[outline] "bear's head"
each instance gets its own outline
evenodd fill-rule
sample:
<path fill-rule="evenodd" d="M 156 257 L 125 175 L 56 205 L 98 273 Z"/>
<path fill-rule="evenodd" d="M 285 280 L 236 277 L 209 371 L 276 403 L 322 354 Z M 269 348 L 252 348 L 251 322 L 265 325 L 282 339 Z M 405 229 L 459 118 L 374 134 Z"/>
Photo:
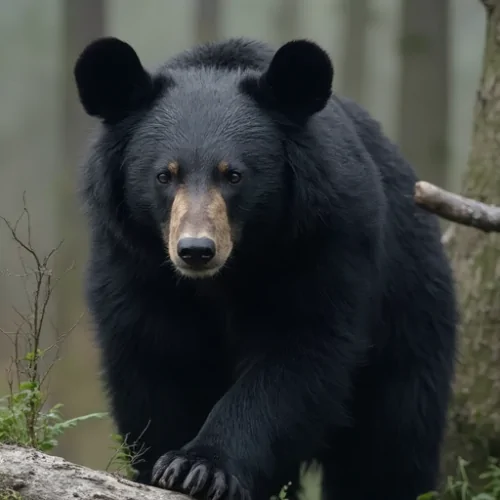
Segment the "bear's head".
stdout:
<path fill-rule="evenodd" d="M 326 52 L 314 43 L 306 40 L 291 41 L 279 48 L 260 72 L 253 67 L 226 68 L 209 64 L 165 66 L 154 73 L 146 70 L 132 47 L 123 41 L 109 37 L 94 41 L 85 48 L 76 63 L 74 72 L 81 103 L 88 114 L 101 119 L 102 129 L 87 168 L 87 196 L 94 196 L 93 206 L 101 211 L 102 224 L 120 226 L 122 233 L 127 224 L 150 228 L 176 270 L 183 276 L 197 278 L 210 277 L 217 273 L 236 252 L 257 252 L 277 244 L 286 218 L 293 217 L 293 168 L 287 160 L 286 144 L 293 130 L 302 130 L 313 115 L 324 108 L 330 97 L 333 74 L 332 64 Z"/>

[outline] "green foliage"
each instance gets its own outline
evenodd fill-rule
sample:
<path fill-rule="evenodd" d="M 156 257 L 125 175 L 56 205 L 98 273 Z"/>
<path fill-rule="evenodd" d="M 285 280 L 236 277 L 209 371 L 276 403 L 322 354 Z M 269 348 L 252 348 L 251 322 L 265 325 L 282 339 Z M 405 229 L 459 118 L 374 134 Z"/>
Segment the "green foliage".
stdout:
<path fill-rule="evenodd" d="M 440 497 L 438 495 L 436 492 L 429 492 L 427 493 L 426 493 L 417 497 L 417 500 L 434 500 Z"/>
<path fill-rule="evenodd" d="M 479 478 L 484 483 L 480 491 L 470 483 L 466 468 L 470 463 L 460 457 L 458 457 L 457 472 L 455 476 L 449 476 L 444 490 L 440 495 L 436 492 L 430 492 L 420 496 L 417 500 L 500 500 L 500 466 L 497 459 L 491 458 L 487 470 L 480 475 Z"/>
<path fill-rule="evenodd" d="M 287 497 L 287 493 L 288 489 L 291 485 L 291 482 L 288 482 L 287 484 L 283 486 L 277 496 L 275 496 L 273 495 L 270 500 L 288 500 Z"/>
<path fill-rule="evenodd" d="M 139 445 L 139 443 L 148 427 L 150 422 L 148 423 L 134 443 L 128 443 L 128 434 L 124 437 L 118 434 L 112 434 L 111 438 L 114 443 L 112 448 L 114 452 L 106 467 L 107 472 L 112 466 L 117 473 L 129 479 L 134 479 L 137 474 L 135 466 L 142 461 L 142 455 L 148 450 L 143 443 Z"/>
<path fill-rule="evenodd" d="M 482 491 L 478 491 L 470 482 L 466 469 L 469 464 L 465 459 L 458 458 L 457 477 L 449 477 L 445 493 L 447 498 L 451 500 L 500 500 L 500 467 L 497 459 L 491 458 L 486 471 L 481 474 L 479 478 L 483 483 Z"/>
<path fill-rule="evenodd" d="M 63 405 L 57 404 L 43 412 L 44 399 L 38 383 L 31 381 L 20 382 L 19 390 L 0 399 L 0 442 L 28 446 L 47 452 L 52 450 L 57 444 L 57 438 L 67 430 L 74 427 L 79 423 L 90 419 L 106 417 L 107 413 L 94 413 L 63 421 L 60 411 Z"/>
<path fill-rule="evenodd" d="M 127 444 L 127 440 L 118 434 L 112 434 L 111 438 L 114 444 L 112 448 L 114 452 L 107 465 L 106 470 L 107 472 L 112 466 L 117 473 L 131 480 L 135 478 L 136 474 L 134 467 L 138 460 L 138 454 L 134 453 L 133 446 Z"/>

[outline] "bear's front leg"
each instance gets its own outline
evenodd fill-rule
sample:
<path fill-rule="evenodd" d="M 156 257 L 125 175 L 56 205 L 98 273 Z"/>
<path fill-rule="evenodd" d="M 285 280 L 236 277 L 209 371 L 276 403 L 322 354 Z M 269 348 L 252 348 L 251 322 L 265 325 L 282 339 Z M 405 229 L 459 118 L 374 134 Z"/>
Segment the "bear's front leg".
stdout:
<path fill-rule="evenodd" d="M 352 370 L 358 358 L 353 336 L 345 334 L 327 338 L 333 332 L 323 330 L 318 333 L 310 331 L 294 344 L 286 343 L 279 352 L 268 352 L 255 360 L 251 366 L 212 409 L 198 435 L 180 450 L 168 452 L 155 463 L 152 483 L 199 498 L 237 500 L 249 497 L 255 500 L 268 498 L 289 480 L 281 472 L 292 470 L 304 460 L 312 458 L 325 443 L 327 433 L 333 426 L 344 424 L 346 415 L 343 406 L 349 394 Z M 282 482 L 275 491 L 277 478 Z"/>

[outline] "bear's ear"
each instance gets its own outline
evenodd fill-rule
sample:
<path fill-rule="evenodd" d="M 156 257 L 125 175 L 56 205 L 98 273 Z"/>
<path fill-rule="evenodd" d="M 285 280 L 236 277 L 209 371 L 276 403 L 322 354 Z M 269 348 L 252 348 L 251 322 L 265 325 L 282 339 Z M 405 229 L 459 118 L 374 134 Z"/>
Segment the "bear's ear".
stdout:
<path fill-rule="evenodd" d="M 144 69 L 138 56 L 130 45 L 113 37 L 104 37 L 91 42 L 82 52 L 75 63 L 74 74 L 80 100 L 84 109 L 89 115 L 98 117 L 108 122 L 118 121 L 131 112 L 152 100 L 154 96 L 154 88 L 153 81 L 149 73 Z"/>
<path fill-rule="evenodd" d="M 325 107 L 331 95 L 334 70 L 330 57 L 326 52 L 314 42 L 307 40 L 294 40 L 283 45 L 275 53 L 267 69 L 261 76 L 259 81 L 254 83 L 246 82 L 246 89 L 265 106 L 273 108 L 293 120 L 304 120 Z"/>

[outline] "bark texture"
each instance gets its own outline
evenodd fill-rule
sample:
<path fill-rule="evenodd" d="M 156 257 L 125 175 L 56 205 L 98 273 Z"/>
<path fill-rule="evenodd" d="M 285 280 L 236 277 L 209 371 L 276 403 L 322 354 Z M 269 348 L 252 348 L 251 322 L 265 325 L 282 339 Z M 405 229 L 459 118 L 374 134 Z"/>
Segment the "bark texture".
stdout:
<path fill-rule="evenodd" d="M 458 455 L 472 462 L 472 471 L 484 469 L 484 462 L 489 455 L 500 456 L 500 235 L 494 232 L 486 233 L 466 226 L 455 226 L 447 245 L 456 277 L 461 315 L 460 339 L 454 401 L 451 408 L 449 433 L 445 456 L 445 472 L 454 473 Z M 488 17 L 482 75 L 476 98 L 473 135 L 467 170 L 463 182 L 462 195 L 488 204 L 500 205 L 500 0 L 488 1 L 486 12 Z"/>
<path fill-rule="evenodd" d="M 68 462 L 61 458 L 45 454 L 32 449 L 6 445 L 0 445 L 0 500 L 97 500 L 193 500 L 188 497 L 180 494 L 152 487 L 137 484 L 130 481 L 111 474 L 96 471 Z"/>

